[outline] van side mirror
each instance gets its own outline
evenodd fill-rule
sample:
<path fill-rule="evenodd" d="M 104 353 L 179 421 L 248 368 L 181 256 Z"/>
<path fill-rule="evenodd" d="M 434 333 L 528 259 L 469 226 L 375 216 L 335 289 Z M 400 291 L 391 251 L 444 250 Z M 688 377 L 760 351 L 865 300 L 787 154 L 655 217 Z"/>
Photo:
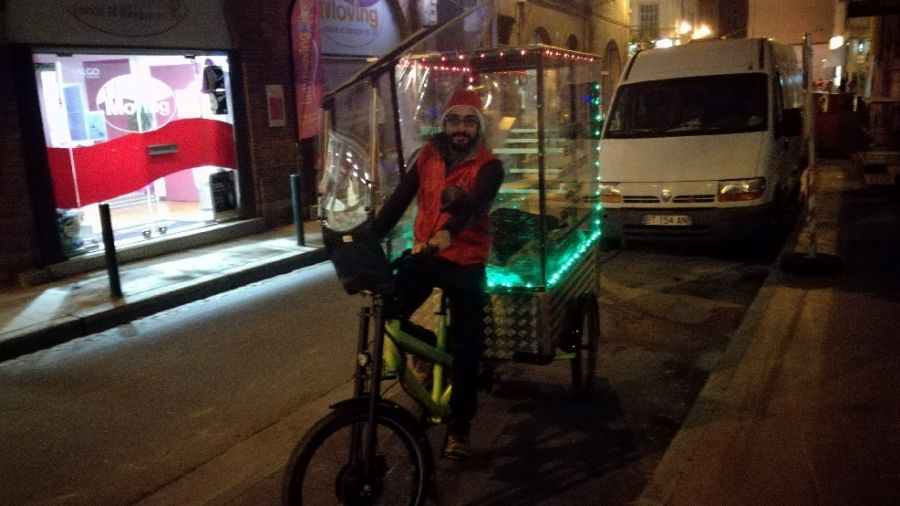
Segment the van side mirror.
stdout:
<path fill-rule="evenodd" d="M 787 136 L 789 137 L 800 136 L 802 133 L 803 126 L 801 109 L 797 108 L 795 109 L 786 109 L 782 111 L 782 120 L 779 125 L 776 126 L 776 136 Z"/>

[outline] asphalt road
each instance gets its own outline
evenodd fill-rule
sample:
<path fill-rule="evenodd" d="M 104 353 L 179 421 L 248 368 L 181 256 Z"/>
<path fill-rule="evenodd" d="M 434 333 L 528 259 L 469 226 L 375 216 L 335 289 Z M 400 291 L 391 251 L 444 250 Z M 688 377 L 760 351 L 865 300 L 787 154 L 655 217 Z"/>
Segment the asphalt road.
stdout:
<path fill-rule="evenodd" d="M 319 265 L 248 286 L 84 338 L 0 364 L 0 440 L 3 448 L 0 468 L 0 504 L 129 504 L 156 492 L 221 455 L 297 410 L 320 398 L 350 379 L 356 322 L 352 317 L 363 299 L 343 295 L 329 265 Z"/>
<path fill-rule="evenodd" d="M 333 402 L 348 395 L 357 311 L 363 300 L 343 294 L 328 265 L 320 265 L 268 280 L 50 349 L 0 364 L 0 437 L 5 451 L 0 463 L 1 502 L 13 504 L 277 504 L 283 465 L 295 441 Z M 638 246 L 601 255 L 601 347 L 597 393 L 586 401 L 576 403 L 571 394 L 568 362 L 544 366 L 505 364 L 499 369 L 501 380 L 482 400 L 474 437 L 476 456 L 464 465 L 443 460 L 438 462 L 440 504 L 628 504 L 641 490 L 743 316 L 771 265 L 729 254 L 711 254 L 706 250 Z M 439 452 L 443 430 L 431 430 L 432 445 Z"/>
<path fill-rule="evenodd" d="M 440 460 L 438 473 L 442 505 L 563 505 L 580 504 L 627 505 L 636 499 L 684 418 L 772 266 L 736 251 L 714 251 L 702 246 L 633 245 L 623 250 L 601 254 L 601 318 L 602 336 L 598 378 L 599 390 L 585 402 L 576 402 L 571 395 L 568 363 L 555 363 L 547 366 L 509 365 L 501 369 L 501 383 L 482 401 L 475 441 L 479 451 L 472 462 L 461 465 L 452 461 Z M 440 446 L 440 433 L 432 438 L 436 448 Z"/>

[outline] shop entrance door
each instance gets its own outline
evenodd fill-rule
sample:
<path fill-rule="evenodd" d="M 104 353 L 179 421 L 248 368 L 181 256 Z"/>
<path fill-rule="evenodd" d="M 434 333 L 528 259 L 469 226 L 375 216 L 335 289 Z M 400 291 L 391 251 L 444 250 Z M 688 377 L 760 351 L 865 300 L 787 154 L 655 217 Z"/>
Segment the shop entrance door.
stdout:
<path fill-rule="evenodd" d="M 213 224 L 224 217 L 236 217 L 239 201 L 235 174 L 236 162 L 228 61 L 225 54 L 186 55 L 182 54 L 61 54 L 35 53 L 34 63 L 52 183 L 64 254 L 71 256 L 98 249 L 101 242 L 99 203 L 109 204 L 117 247 L 138 244 Z M 218 192 L 215 202 L 211 179 Z"/>

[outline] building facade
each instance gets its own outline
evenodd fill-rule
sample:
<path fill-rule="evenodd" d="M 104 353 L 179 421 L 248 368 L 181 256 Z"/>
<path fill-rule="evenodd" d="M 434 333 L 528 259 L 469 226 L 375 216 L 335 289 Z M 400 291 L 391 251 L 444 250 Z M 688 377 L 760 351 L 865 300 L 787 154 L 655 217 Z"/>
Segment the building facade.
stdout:
<path fill-rule="evenodd" d="M 781 42 L 789 44 L 802 44 L 804 32 L 810 34 L 812 42 L 816 44 L 828 43 L 831 38 L 835 33 L 835 3 L 842 3 L 832 0 L 825 0 L 798 2 L 783 2 L 776 0 L 754 0 L 749 2 L 749 6 L 747 21 L 747 37 L 756 37 L 773 38 Z"/>
<path fill-rule="evenodd" d="M 718 20 L 720 0 L 633 0 L 630 4 L 630 35 L 632 51 L 640 48 L 661 47 L 686 43 L 693 39 L 721 36 Z"/>
<path fill-rule="evenodd" d="M 113 0 L 9 0 L 0 4 L 0 103 L 6 112 L 0 119 L 0 226 L 6 239 L 0 242 L 0 283 L 11 283 L 23 272 L 100 253 L 101 204 L 109 205 L 116 244 L 139 249 L 157 240 L 173 243 L 183 230 L 203 234 L 209 225 L 235 220 L 262 222 L 268 227 L 291 222 L 292 213 L 290 175 L 300 174 L 305 197 L 311 200 L 315 181 L 316 138 L 301 135 L 295 82 L 303 77 L 295 58 L 296 32 L 313 22 L 332 34 L 321 55 L 327 88 L 421 27 L 441 23 L 477 0 L 268 0 L 260 3 L 231 0 L 159 1 Z M 627 1 L 495 0 L 493 4 L 497 19 L 489 44 L 506 45 L 545 43 L 603 55 L 605 95 L 609 97 L 623 63 L 628 36 Z M 314 15 L 314 19 L 298 18 L 298 12 Z"/>

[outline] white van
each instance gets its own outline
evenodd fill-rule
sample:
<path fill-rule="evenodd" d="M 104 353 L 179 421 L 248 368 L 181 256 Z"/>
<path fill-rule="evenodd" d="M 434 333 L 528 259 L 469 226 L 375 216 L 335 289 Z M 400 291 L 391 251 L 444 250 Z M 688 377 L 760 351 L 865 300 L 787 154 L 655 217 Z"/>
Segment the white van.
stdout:
<path fill-rule="evenodd" d="M 786 211 L 796 202 L 800 176 L 805 167 L 802 134 L 802 74 L 792 47 L 766 39 L 702 40 L 671 48 L 646 50 L 636 53 L 625 67 L 604 127 L 600 155 L 600 189 L 602 208 L 602 237 L 607 244 L 630 238 L 688 238 L 721 240 L 757 237 L 770 243 L 781 235 Z"/>

